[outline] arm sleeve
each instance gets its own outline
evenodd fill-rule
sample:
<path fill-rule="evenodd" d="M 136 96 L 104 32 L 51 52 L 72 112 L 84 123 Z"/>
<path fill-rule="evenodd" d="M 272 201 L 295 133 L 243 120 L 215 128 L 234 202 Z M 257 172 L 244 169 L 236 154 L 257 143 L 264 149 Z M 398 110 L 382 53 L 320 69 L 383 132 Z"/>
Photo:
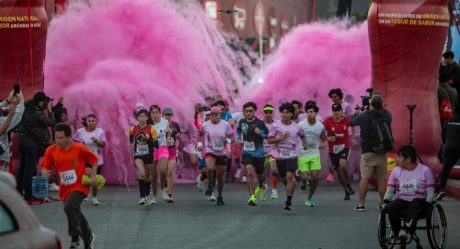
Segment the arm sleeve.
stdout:
<path fill-rule="evenodd" d="M 391 200 L 394 194 L 395 190 L 395 188 L 393 187 L 387 187 L 387 188 L 386 192 L 384 196 L 384 200 Z"/>
<path fill-rule="evenodd" d="M 426 189 L 427 195 L 426 202 L 431 202 L 429 203 L 433 202 L 434 198 L 435 200 L 435 194 L 434 187 L 430 187 Z"/>
<path fill-rule="evenodd" d="M 7 131 L 9 131 L 11 130 L 19 124 L 22 119 L 25 107 L 24 108 L 24 103 L 22 100 L 16 107 L 15 113 L 11 121 L 9 127 L 8 125 Z"/>

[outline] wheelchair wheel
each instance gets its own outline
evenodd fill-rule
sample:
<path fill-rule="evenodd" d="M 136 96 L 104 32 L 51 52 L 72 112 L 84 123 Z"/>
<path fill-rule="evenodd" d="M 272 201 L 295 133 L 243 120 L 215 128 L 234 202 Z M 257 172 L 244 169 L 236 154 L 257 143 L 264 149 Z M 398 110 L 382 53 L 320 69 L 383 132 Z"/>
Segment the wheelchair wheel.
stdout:
<path fill-rule="evenodd" d="M 444 249 L 446 245 L 447 239 L 447 224 L 446 217 L 444 211 L 442 207 L 439 203 L 434 203 L 430 212 L 427 213 L 427 217 L 426 221 L 427 227 L 427 232 L 428 238 L 431 248 L 438 249 Z"/>
<path fill-rule="evenodd" d="M 393 249 L 397 241 L 397 239 L 392 230 L 391 227 L 388 214 L 385 211 L 381 210 L 379 215 L 378 222 L 378 236 L 379 244 L 382 249 Z"/>

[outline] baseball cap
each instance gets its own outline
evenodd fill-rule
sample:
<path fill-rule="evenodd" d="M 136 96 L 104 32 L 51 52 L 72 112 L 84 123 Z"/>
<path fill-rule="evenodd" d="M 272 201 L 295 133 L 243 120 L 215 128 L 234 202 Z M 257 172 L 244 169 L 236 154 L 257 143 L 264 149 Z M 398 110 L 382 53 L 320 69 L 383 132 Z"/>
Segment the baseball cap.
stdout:
<path fill-rule="evenodd" d="M 342 110 L 342 108 L 341 104 L 333 104 L 332 107 L 333 112 L 334 111 L 338 111 Z"/>
<path fill-rule="evenodd" d="M 163 111 L 163 115 L 168 114 L 173 115 L 173 111 L 172 108 L 168 107 L 166 107 Z"/>
<path fill-rule="evenodd" d="M 44 92 L 38 92 L 33 96 L 33 100 L 36 104 L 37 103 L 41 101 L 50 101 L 51 98 L 47 96 L 46 95 Z"/>

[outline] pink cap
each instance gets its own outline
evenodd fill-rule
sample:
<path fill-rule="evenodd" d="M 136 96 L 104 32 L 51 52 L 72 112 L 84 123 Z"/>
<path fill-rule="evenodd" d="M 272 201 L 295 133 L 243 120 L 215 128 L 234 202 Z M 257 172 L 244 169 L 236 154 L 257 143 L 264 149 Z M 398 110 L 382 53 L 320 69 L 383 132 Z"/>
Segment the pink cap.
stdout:
<path fill-rule="evenodd" d="M 211 112 L 219 112 L 220 113 L 221 112 L 221 108 L 217 106 L 215 106 L 211 108 Z"/>

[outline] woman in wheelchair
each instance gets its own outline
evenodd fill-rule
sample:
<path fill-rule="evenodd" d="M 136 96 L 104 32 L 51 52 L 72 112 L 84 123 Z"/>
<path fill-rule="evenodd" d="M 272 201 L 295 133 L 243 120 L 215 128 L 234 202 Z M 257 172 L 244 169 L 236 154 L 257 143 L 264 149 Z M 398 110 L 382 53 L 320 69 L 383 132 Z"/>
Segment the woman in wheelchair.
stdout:
<path fill-rule="evenodd" d="M 388 185 L 384 200 L 385 206 L 381 209 L 388 214 L 393 233 L 396 234 L 401 242 L 405 242 L 408 238 L 407 231 L 410 235 L 414 235 L 416 227 L 417 220 L 425 216 L 427 209 L 432 207 L 431 203 L 434 199 L 435 195 L 434 191 L 435 179 L 434 175 L 431 169 L 423 164 L 417 163 L 417 156 L 415 148 L 411 145 L 404 145 L 398 151 L 398 156 L 396 160 L 398 167 L 392 171 L 388 180 Z M 403 229 L 401 229 L 401 218 L 404 218 Z M 390 201 L 395 193 L 396 197 L 394 201 Z"/>

